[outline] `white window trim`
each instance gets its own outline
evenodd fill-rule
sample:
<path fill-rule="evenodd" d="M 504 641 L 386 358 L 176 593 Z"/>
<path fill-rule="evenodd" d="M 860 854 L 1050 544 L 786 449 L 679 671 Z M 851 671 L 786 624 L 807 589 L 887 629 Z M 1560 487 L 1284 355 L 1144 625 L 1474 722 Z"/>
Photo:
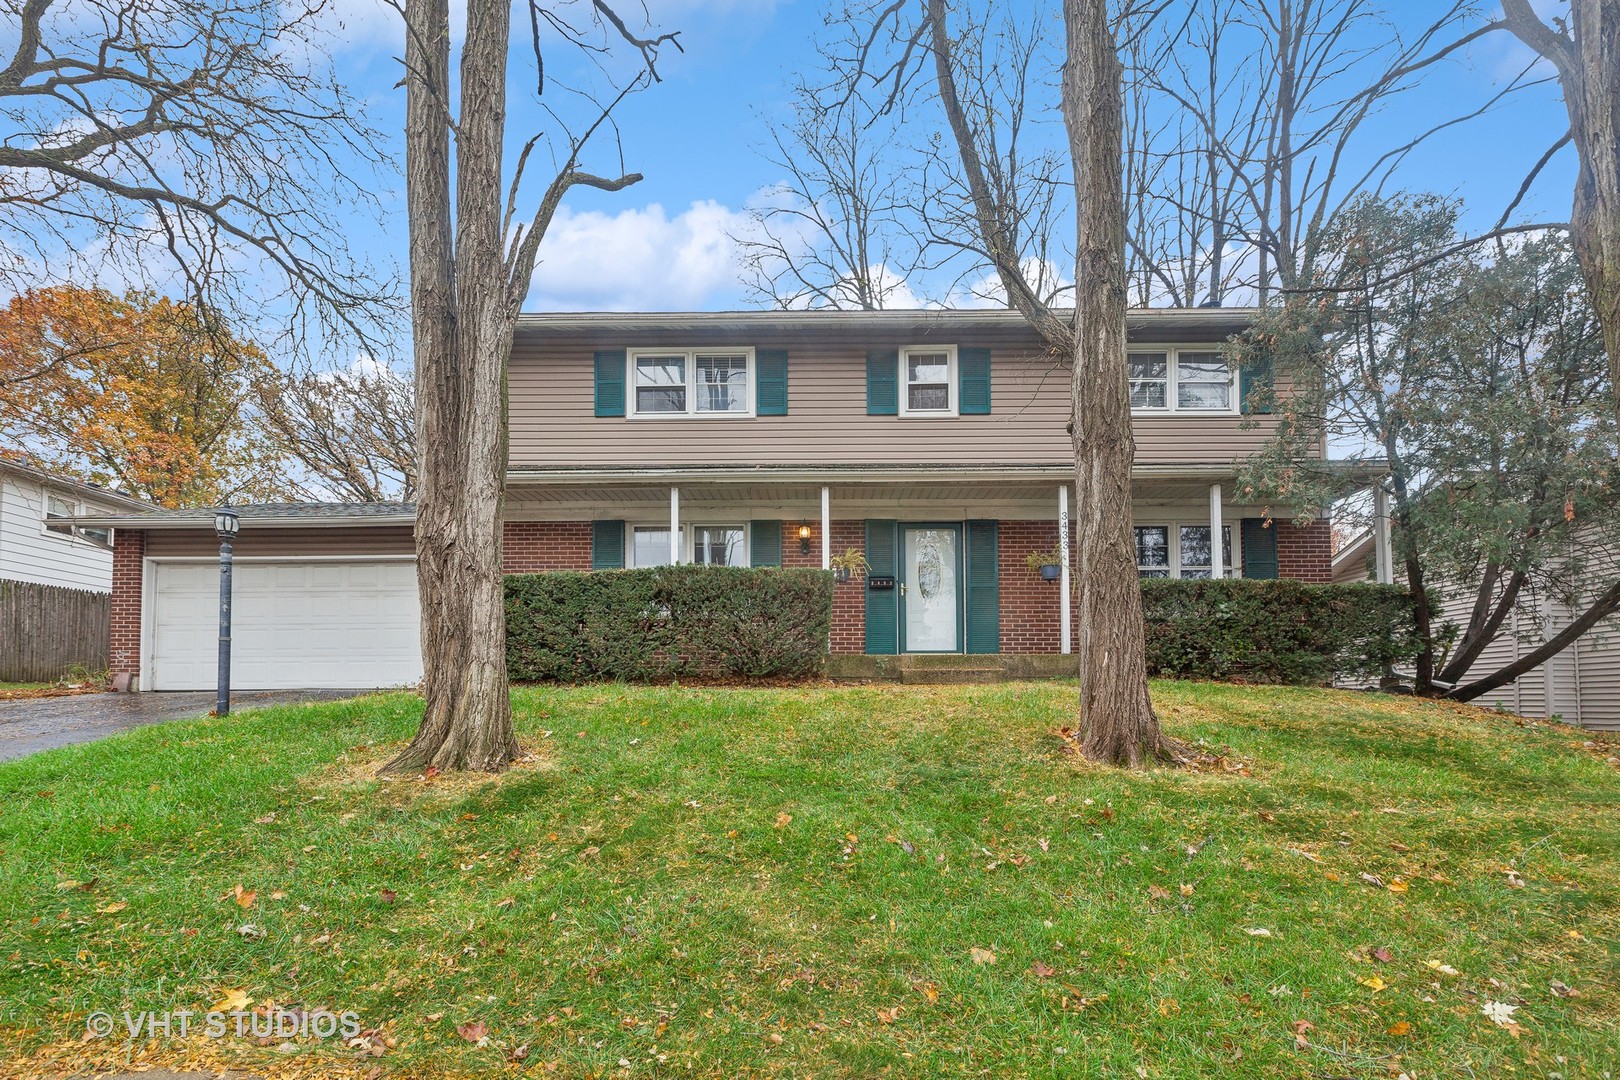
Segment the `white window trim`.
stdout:
<path fill-rule="evenodd" d="M 1158 519 L 1132 522 L 1133 552 L 1135 544 L 1134 531 L 1138 528 L 1166 528 L 1168 532 L 1168 547 L 1170 579 L 1182 579 L 1182 566 L 1180 544 L 1180 530 L 1184 527 L 1210 527 L 1211 521 L 1191 519 L 1167 520 Z M 1237 550 L 1241 541 L 1235 522 L 1228 520 L 1223 522 L 1223 528 L 1231 538 L 1224 553 L 1227 560 L 1223 576 L 1233 578 L 1241 577 L 1241 568 Z M 1138 563 L 1139 574 L 1144 567 Z"/>
<path fill-rule="evenodd" d="M 87 505 L 81 500 L 70 495 L 42 488 L 41 525 L 41 535 L 65 542 L 81 544 L 110 552 L 113 546 L 114 533 L 112 529 L 106 529 L 107 537 L 105 541 L 87 535 L 82 527 L 71 521 L 66 521 L 66 531 L 51 528 L 50 507 L 52 500 L 66 504 L 69 508 L 68 518 L 76 517 L 87 512 Z"/>
<path fill-rule="evenodd" d="M 750 519 L 737 520 L 714 520 L 682 521 L 680 525 L 681 539 L 682 564 L 691 564 L 694 560 L 695 528 L 727 528 L 740 529 L 743 535 L 741 567 L 752 566 L 751 535 L 752 531 Z M 636 529 L 651 529 L 666 533 L 670 530 L 668 520 L 643 519 L 625 522 L 626 534 L 625 568 L 644 568 L 634 562 L 635 548 L 634 538 Z M 666 562 L 650 564 L 656 566 L 671 565 Z"/>
<path fill-rule="evenodd" d="M 958 347 L 954 345 L 914 345 L 901 348 L 899 354 L 897 377 L 898 381 L 898 413 L 900 417 L 924 419 L 953 418 L 959 415 Z M 945 410 L 913 410 L 908 407 L 909 399 L 908 356 L 912 354 L 933 354 L 942 352 L 947 355 L 947 372 L 946 379 L 949 407 Z"/>
<path fill-rule="evenodd" d="M 755 347 L 713 346 L 709 347 L 679 348 L 639 347 L 626 349 L 626 418 L 639 420 L 726 419 L 751 419 L 757 416 L 757 368 Z M 696 357 L 700 355 L 741 355 L 745 357 L 747 377 L 746 410 L 733 412 L 701 411 L 697 409 Z M 636 375 L 638 357 L 664 357 L 677 355 L 685 357 L 686 412 L 641 412 L 637 410 Z"/>
<path fill-rule="evenodd" d="M 1163 353 L 1167 358 L 1166 391 L 1166 406 L 1162 408 L 1131 406 L 1132 415 L 1149 416 L 1216 416 L 1220 417 L 1240 415 L 1241 403 L 1239 399 L 1240 386 L 1236 368 L 1227 360 L 1229 384 L 1229 406 L 1224 409 L 1203 409 L 1183 408 L 1177 407 L 1178 355 L 1182 352 L 1197 352 L 1222 354 L 1221 344 L 1204 342 L 1176 344 L 1138 344 L 1128 348 L 1127 355 Z"/>

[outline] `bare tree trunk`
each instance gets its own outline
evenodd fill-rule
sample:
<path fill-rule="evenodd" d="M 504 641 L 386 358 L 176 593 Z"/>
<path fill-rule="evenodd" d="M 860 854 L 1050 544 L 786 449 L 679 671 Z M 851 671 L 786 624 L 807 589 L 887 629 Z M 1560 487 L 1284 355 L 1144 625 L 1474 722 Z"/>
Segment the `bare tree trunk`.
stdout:
<path fill-rule="evenodd" d="M 448 107 L 450 22 L 446 0 L 411 0 L 407 5 L 407 189 L 416 380 L 419 493 L 416 539 L 422 619 L 425 714 L 411 745 L 385 767 L 387 771 L 408 772 L 426 768 L 500 771 L 519 754 L 511 718 L 504 647 L 504 603 L 501 568 L 501 515 L 506 458 L 505 365 L 512 333 L 501 231 L 502 141 L 504 136 L 508 13 L 504 4 L 471 0 L 461 67 L 461 119 L 456 145 L 453 226 Z"/>
<path fill-rule="evenodd" d="M 1570 0 L 1568 29 L 1550 27 L 1537 16 L 1528 0 L 1503 0 L 1504 17 L 1509 30 L 1557 68 L 1579 162 L 1571 216 L 1571 237 L 1602 331 L 1617 408 L 1620 412 L 1620 0 Z"/>
<path fill-rule="evenodd" d="M 1076 463 L 1080 617 L 1082 752 L 1089 760 L 1135 767 L 1170 755 L 1148 696 L 1142 598 L 1132 531 L 1131 473 L 1134 456 L 1126 361 L 1125 217 L 1121 165 L 1123 114 L 1120 64 L 1104 0 L 1064 0 L 1067 54 L 1062 79 L 1062 104 L 1074 168 L 1077 208 L 1076 308 L 1071 396 Z"/>

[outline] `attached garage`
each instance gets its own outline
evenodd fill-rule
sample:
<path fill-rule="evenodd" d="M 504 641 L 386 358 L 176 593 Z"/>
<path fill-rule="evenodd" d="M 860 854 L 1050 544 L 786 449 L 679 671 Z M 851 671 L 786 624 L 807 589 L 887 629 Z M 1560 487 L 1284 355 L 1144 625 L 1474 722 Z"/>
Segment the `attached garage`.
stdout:
<path fill-rule="evenodd" d="M 245 558 L 235 562 L 233 576 L 232 686 L 239 689 L 364 688 L 412 685 L 421 678 L 418 599 L 413 558 L 355 559 L 331 556 L 264 560 Z M 155 560 L 150 563 L 151 605 L 146 687 L 157 691 L 207 689 L 216 685 L 219 571 L 217 560 Z"/>
<path fill-rule="evenodd" d="M 237 689 L 373 689 L 415 685 L 422 675 L 414 535 L 415 508 L 410 504 L 293 503 L 236 507 L 241 527 L 233 546 L 232 688 Z M 153 511 L 97 518 L 93 523 L 114 530 L 110 646 L 112 683 L 121 688 L 166 691 L 214 689 L 217 679 L 219 595 L 219 545 L 211 509 Z"/>

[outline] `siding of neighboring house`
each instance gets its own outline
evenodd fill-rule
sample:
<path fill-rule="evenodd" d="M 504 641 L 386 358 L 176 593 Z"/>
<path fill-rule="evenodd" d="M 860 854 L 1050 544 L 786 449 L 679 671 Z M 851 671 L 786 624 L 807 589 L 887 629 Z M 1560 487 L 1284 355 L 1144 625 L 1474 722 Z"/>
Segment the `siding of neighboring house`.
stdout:
<path fill-rule="evenodd" d="M 84 539 L 47 532 L 44 527 L 46 485 L 25 476 L 0 471 L 0 578 L 109 593 L 112 587 L 112 551 Z M 119 507 L 67 491 L 57 493 L 84 508 L 84 512 L 115 512 Z"/>
<path fill-rule="evenodd" d="M 1582 637 L 1574 649 L 1582 703 L 1581 722 L 1586 726 L 1602 730 L 1620 731 L 1620 617 L 1611 617 L 1603 627 Z"/>
<path fill-rule="evenodd" d="M 1030 339 L 942 329 L 930 340 L 851 338 L 846 331 L 823 335 L 716 332 L 649 333 L 629 342 L 621 334 L 606 342 L 577 337 L 519 338 L 509 364 L 511 466 L 788 465 L 1021 465 L 1071 462 L 1073 450 L 1066 430 L 1070 411 L 1069 371 Z M 594 416 L 593 348 L 634 346 L 779 348 L 788 351 L 788 413 L 770 417 L 655 419 Z M 992 413 L 927 420 L 866 414 L 866 351 L 932 343 L 990 348 Z M 1138 416 L 1133 420 L 1137 464 L 1223 464 L 1258 450 L 1276 426 L 1266 417 L 1250 428 L 1243 416 Z"/>

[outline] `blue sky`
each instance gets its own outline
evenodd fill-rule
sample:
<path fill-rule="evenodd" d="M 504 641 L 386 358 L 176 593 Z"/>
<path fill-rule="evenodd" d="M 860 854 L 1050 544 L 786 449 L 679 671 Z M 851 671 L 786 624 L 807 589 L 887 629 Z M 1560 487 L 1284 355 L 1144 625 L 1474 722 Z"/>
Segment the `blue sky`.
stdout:
<path fill-rule="evenodd" d="M 627 169 L 646 174 L 643 182 L 615 195 L 575 189 L 544 245 L 529 309 L 728 309 L 751 303 L 738 280 L 730 235 L 745 228 L 748 203 L 782 179 L 759 153 L 769 116 L 778 115 L 789 100 L 792 75 L 816 62 L 811 42 L 821 29 L 826 0 L 645 0 L 655 26 L 682 31 L 683 55 L 666 50 L 661 66 L 665 81 L 626 103 L 618 114 Z M 1467 200 L 1469 228 L 1488 228 L 1515 191 L 1527 167 L 1567 125 L 1555 85 L 1528 90 L 1489 114 L 1434 139 L 1402 165 L 1401 187 L 1454 194 Z M 1415 124 L 1485 100 L 1531 58 L 1529 52 L 1503 33 L 1480 42 L 1457 62 L 1435 70 L 1420 90 L 1369 124 L 1370 144 L 1412 133 Z M 373 120 L 385 131 L 398 132 L 404 103 L 396 61 L 402 36 L 396 16 L 377 0 L 342 0 L 344 25 L 335 44 L 339 70 L 370 103 Z M 1574 173 L 1573 153 L 1566 151 L 1541 179 L 1518 216 L 1560 220 L 1567 216 Z M 515 68 L 511 119 L 514 136 L 527 134 L 541 118 L 521 88 L 532 76 Z M 375 237 L 372 253 L 403 263 L 404 221 L 397 211 Z M 1414 24 L 1439 5 L 1414 0 L 1389 6 Z M 606 174 L 618 167 L 611 143 L 603 143 L 586 165 Z M 639 0 L 624 0 L 621 10 L 638 14 Z"/>

